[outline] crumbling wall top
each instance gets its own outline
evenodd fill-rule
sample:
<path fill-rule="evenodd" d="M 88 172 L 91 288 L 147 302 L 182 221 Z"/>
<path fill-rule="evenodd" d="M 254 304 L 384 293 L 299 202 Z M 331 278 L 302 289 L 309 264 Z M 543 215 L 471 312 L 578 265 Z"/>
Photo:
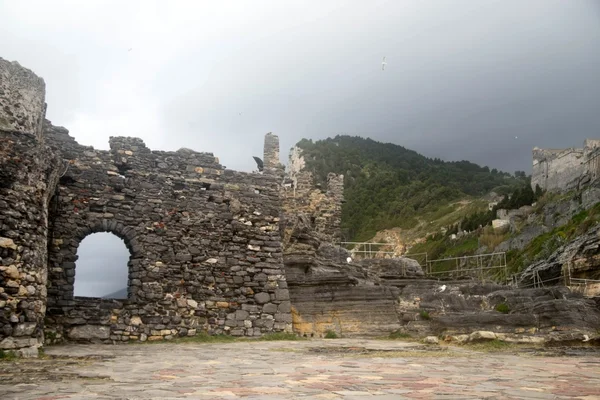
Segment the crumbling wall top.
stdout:
<path fill-rule="evenodd" d="M 0 130 L 20 132 L 32 134 L 41 137 L 46 108 L 45 101 L 45 84 L 44 80 L 36 75 L 30 70 L 23 67 L 18 62 L 10 62 L 4 59 L 0 58 Z"/>

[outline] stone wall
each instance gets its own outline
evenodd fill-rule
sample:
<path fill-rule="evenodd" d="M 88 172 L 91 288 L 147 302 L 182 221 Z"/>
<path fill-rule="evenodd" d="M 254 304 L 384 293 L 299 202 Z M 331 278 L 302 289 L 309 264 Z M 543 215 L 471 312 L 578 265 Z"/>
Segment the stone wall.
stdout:
<path fill-rule="evenodd" d="M 46 109 L 45 100 L 45 84 L 42 78 L 38 77 L 31 71 L 22 67 L 16 62 L 10 62 L 0 58 L 0 130 L 32 134 L 38 138 L 41 134 Z"/>
<path fill-rule="evenodd" d="M 48 214 L 48 204 L 62 166 L 61 160 L 50 151 L 39 131 L 39 121 L 43 121 L 45 110 L 44 100 L 45 92 L 44 82 L 30 71 L 21 67 L 16 63 L 9 63 L 0 58 L 0 253 L 0 349 L 17 349 L 27 355 L 37 355 L 37 349 L 43 342 L 43 321 L 46 310 L 46 298 Z"/>
<path fill-rule="evenodd" d="M 45 121 L 40 127 L 34 121 L 44 121 L 43 81 L 16 64 L 0 63 L 2 78 L 1 104 L 9 104 L 0 111 L 3 123 L 0 136 L 0 349 L 34 349 L 43 342 L 43 328 L 49 343 L 65 339 L 108 342 L 138 340 L 153 340 L 194 334 L 201 330 L 216 334 L 223 333 L 239 336 L 257 336 L 268 332 L 291 331 L 291 307 L 283 267 L 280 229 L 280 178 L 274 174 L 248 174 L 224 169 L 213 154 L 183 149 L 176 152 L 151 151 L 139 138 L 111 137 L 109 151 L 101 151 L 78 144 L 65 129 Z M 124 240 L 130 252 L 127 300 L 108 300 L 72 296 L 77 273 L 77 249 L 83 239 L 94 232 L 111 232 Z M 26 110 L 20 115 L 13 110 Z"/>
<path fill-rule="evenodd" d="M 110 151 L 99 151 L 79 145 L 70 139 L 64 129 L 49 127 L 46 133 L 54 148 L 63 153 L 70 167 L 61 178 L 53 203 L 49 259 L 47 330 L 53 330 L 52 336 L 78 339 L 83 329 L 107 340 L 141 340 L 193 334 L 199 329 L 213 333 L 230 333 L 237 336 L 257 336 L 268 332 L 289 330 L 289 297 L 282 265 L 282 253 L 279 229 L 279 183 L 277 177 L 224 170 L 211 153 L 200 153 L 185 149 L 174 152 L 150 151 L 140 139 L 117 137 L 110 140 Z M 123 303 L 73 297 L 78 245 L 86 236 L 96 232 L 111 232 L 123 239 L 130 250 L 128 300 Z"/>
<path fill-rule="evenodd" d="M 600 140 L 587 139 L 584 144 L 584 148 L 556 149 L 544 149 L 534 148 L 533 153 L 532 186 L 534 190 L 537 184 L 544 190 L 555 191 L 567 191 L 584 187 L 597 182 L 600 175 Z"/>
<path fill-rule="evenodd" d="M 290 153 L 289 162 L 286 177 L 282 189 L 282 198 L 283 218 L 285 222 L 284 242 L 288 242 L 290 233 L 297 221 L 297 215 L 302 214 L 308 216 L 313 230 L 325 240 L 332 243 L 339 242 L 341 238 L 341 210 L 343 201 L 343 176 L 332 173 L 328 174 L 327 187 L 323 188 L 320 184 L 315 183 L 312 174 L 306 167 L 301 148 L 293 147 Z"/>

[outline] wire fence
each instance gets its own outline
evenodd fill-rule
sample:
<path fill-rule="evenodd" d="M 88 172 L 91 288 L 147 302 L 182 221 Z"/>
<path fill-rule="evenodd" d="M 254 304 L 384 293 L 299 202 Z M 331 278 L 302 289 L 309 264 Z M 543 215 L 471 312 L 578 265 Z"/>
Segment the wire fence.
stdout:
<path fill-rule="evenodd" d="M 398 256 L 397 252 L 391 250 L 384 250 L 393 246 L 392 244 L 388 243 L 357 242 L 353 242 L 343 241 L 345 242 L 340 242 L 340 246 L 349 250 L 350 250 L 353 256 L 360 258 L 390 258 Z"/>
<path fill-rule="evenodd" d="M 534 288 L 542 288 L 552 286 L 564 286 L 587 297 L 600 297 L 600 280 L 596 279 L 578 278 L 571 277 L 571 266 L 569 262 L 562 275 L 548 278 L 542 278 L 537 270 L 527 283 L 520 282 L 518 274 L 509 275 L 506 254 L 505 252 L 500 252 L 469 256 L 452 257 L 430 260 L 427 253 L 399 254 L 393 250 L 392 244 L 388 243 L 356 242 L 340 242 L 340 247 L 351 251 L 353 258 L 387 258 L 406 257 L 416 260 L 422 268 L 426 278 L 441 280 L 455 280 L 469 279 L 484 282 L 495 282 L 523 289 Z"/>
<path fill-rule="evenodd" d="M 481 281 L 490 281 L 506 283 L 508 279 L 508 274 L 506 256 L 505 252 L 497 252 L 470 256 L 452 257 L 432 260 L 426 259 L 424 271 L 427 276 L 439 279 L 463 279 L 468 278 Z"/>

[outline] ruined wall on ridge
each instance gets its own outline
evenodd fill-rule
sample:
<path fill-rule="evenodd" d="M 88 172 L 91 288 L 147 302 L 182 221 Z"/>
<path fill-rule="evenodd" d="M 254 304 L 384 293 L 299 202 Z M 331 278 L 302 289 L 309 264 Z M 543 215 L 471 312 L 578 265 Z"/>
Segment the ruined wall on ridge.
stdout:
<path fill-rule="evenodd" d="M 587 139 L 584 144 L 584 148 L 554 149 L 545 149 L 533 148 L 532 186 L 534 190 L 537 184 L 544 190 L 553 191 L 561 191 L 578 190 L 590 185 L 597 183 L 600 176 L 600 140 Z"/>

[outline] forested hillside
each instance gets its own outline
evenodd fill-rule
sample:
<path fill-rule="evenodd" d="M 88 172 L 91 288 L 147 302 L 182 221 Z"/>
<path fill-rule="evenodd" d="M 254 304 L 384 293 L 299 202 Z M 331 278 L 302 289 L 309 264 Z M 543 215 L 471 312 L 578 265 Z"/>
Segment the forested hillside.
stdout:
<path fill-rule="evenodd" d="M 344 174 L 345 194 L 346 202 L 343 206 L 342 226 L 346 238 L 356 240 L 368 240 L 379 230 L 395 227 L 411 228 L 419 222 L 419 215 L 434 212 L 452 201 L 473 196 L 481 196 L 493 191 L 501 195 L 509 194 L 527 179 L 524 172 L 517 172 L 513 175 L 477 165 L 468 161 L 446 162 L 439 159 L 431 159 L 398 145 L 378 142 L 374 140 L 348 136 L 337 136 L 315 142 L 304 139 L 296 145 L 302 149 L 307 166 L 313 173 L 315 180 L 325 184 L 327 173 L 332 172 Z"/>

